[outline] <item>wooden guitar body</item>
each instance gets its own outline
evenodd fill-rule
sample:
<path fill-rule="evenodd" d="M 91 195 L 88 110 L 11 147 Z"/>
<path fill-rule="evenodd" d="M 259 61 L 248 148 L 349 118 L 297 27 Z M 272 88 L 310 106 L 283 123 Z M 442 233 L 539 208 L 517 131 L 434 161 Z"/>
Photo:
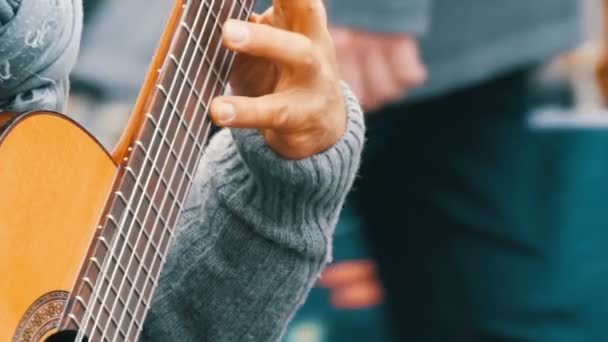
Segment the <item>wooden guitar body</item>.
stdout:
<path fill-rule="evenodd" d="M 177 0 L 128 125 L 112 156 L 87 132 L 67 117 L 52 112 L 34 112 L 20 115 L 0 114 L 0 342 L 138 341 L 180 215 L 212 125 L 208 115 L 210 100 L 224 92 L 235 55 L 222 46 L 221 24 L 229 18 L 247 20 L 253 7 L 254 0 Z"/>
<path fill-rule="evenodd" d="M 76 280 L 113 183 L 117 170 L 115 163 L 103 147 L 82 128 L 67 118 L 58 114 L 46 112 L 35 112 L 16 116 L 0 129 L 0 274 L 4 280 L 0 282 L 0 341 L 42 341 L 56 330 L 63 311 L 65 302 Z"/>

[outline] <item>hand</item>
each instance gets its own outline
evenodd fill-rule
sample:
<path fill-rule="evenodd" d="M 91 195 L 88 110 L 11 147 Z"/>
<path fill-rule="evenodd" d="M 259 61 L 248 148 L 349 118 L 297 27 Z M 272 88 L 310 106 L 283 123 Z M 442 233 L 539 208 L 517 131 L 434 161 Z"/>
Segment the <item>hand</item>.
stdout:
<path fill-rule="evenodd" d="M 259 129 L 270 147 L 284 158 L 296 160 L 305 158 L 327 150 L 339 141 L 345 132 L 347 117 L 334 50 L 326 24 L 326 13 L 321 0 L 275 0 L 274 5 L 262 15 L 253 16 L 250 23 L 232 20 L 225 23 L 223 32 L 224 44 L 230 49 L 241 53 L 235 62 L 231 82 L 235 96 L 215 98 L 211 108 L 213 120 L 220 126 Z"/>
<path fill-rule="evenodd" d="M 330 289 L 331 295 L 330 299 L 333 306 L 338 309 L 346 309 L 350 310 L 363 309 L 378 305 L 383 302 L 383 290 L 376 273 L 376 267 L 372 262 L 365 260 L 356 260 L 354 261 L 342 262 L 330 265 L 325 269 L 319 282 L 320 286 Z"/>
<path fill-rule="evenodd" d="M 363 107 L 366 111 L 374 111 L 404 96 L 407 91 L 423 84 L 427 78 L 427 70 L 421 60 L 417 41 L 415 37 L 405 34 L 382 34 L 360 31 L 348 28 L 332 27 L 330 30 L 335 42 L 339 64 L 343 79 L 349 83 L 360 100 Z"/>

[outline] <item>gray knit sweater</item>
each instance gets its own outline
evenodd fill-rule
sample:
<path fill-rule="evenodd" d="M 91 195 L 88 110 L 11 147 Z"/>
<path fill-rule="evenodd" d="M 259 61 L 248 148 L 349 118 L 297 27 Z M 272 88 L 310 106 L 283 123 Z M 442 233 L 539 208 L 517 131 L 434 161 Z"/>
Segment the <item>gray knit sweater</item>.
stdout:
<path fill-rule="evenodd" d="M 361 111 L 357 102 L 344 86 L 348 115 L 347 131 L 341 140 L 328 151 L 301 161 L 285 161 L 269 149 L 258 131 L 240 130 L 224 130 L 211 142 L 198 171 L 195 184 L 184 213 L 142 337 L 142 341 L 273 341 L 279 339 L 291 317 L 304 300 L 331 255 L 332 236 L 342 205 L 354 179 L 363 145 L 364 127 Z M 2 110 L 62 109 L 67 89 L 67 76 L 74 62 L 80 33 L 81 7 L 79 0 L 0 0 L 0 102 Z"/>

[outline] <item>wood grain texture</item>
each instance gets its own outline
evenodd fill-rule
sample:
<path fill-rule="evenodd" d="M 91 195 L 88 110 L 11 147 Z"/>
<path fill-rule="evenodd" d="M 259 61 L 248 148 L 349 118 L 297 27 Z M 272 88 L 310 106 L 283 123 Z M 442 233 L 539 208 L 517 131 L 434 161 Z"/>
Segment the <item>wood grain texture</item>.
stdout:
<path fill-rule="evenodd" d="M 11 341 L 16 328 L 27 309 L 41 296 L 52 291 L 70 291 L 75 281 L 94 232 L 116 173 L 116 167 L 110 156 L 98 143 L 72 121 L 53 113 L 35 113 L 25 115 L 10 126 L 0 138 L 0 212 L 0 302 L 0 341 Z"/>
<path fill-rule="evenodd" d="M 135 140 L 141 129 L 150 100 L 159 76 L 159 71 L 162 67 L 167 55 L 173 41 L 173 37 L 179 26 L 181 18 L 184 12 L 185 0 L 177 0 L 175 6 L 162 37 L 161 36 L 160 44 L 146 77 L 140 94 L 128 123 L 121 137 L 112 154 L 116 165 L 120 163 L 127 153 L 129 148 Z"/>
<path fill-rule="evenodd" d="M 11 119 L 17 114 L 13 113 L 10 113 L 6 112 L 8 113 L 0 113 L 0 128 L 3 126 Z"/>

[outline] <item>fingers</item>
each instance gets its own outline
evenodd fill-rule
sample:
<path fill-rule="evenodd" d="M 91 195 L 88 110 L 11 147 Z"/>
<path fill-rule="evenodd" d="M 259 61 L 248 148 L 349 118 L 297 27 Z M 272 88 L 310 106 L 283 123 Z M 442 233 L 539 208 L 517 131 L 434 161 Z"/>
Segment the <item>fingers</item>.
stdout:
<path fill-rule="evenodd" d="M 371 50 L 363 56 L 362 70 L 364 74 L 365 93 L 366 95 L 362 101 L 365 109 L 369 111 L 373 111 L 396 99 L 404 94 L 407 87 L 407 85 L 400 82 L 396 77 L 395 72 L 392 67 L 387 61 L 384 51 L 378 50 Z"/>
<path fill-rule="evenodd" d="M 361 59 L 357 55 L 353 54 L 345 54 L 338 57 L 340 61 L 339 67 L 341 76 L 344 81 L 349 84 L 354 93 L 360 101 L 363 106 L 366 100 L 365 83 L 360 63 Z"/>
<path fill-rule="evenodd" d="M 354 282 L 371 279 L 375 279 L 376 275 L 376 269 L 375 265 L 372 261 L 362 260 L 358 260 L 356 261 L 350 261 L 329 265 L 325 270 L 319 282 L 321 286 L 330 288 L 335 287 L 345 286 Z"/>
<path fill-rule="evenodd" d="M 352 36 L 353 32 L 347 29 L 332 27 L 330 30 L 335 46 L 341 78 L 348 83 L 355 94 L 362 104 L 364 103 L 365 91 L 364 82 L 362 74 L 361 61 L 362 59 L 358 49 L 354 48 L 352 44 L 353 40 Z"/>
<path fill-rule="evenodd" d="M 422 85 L 427 80 L 427 71 L 426 67 L 423 63 L 419 51 L 418 44 L 415 39 L 410 38 L 396 45 L 394 49 L 390 50 L 387 57 L 388 63 L 395 72 L 395 79 L 401 84 L 408 87 L 414 87 Z"/>
<path fill-rule="evenodd" d="M 346 310 L 353 310 L 364 309 L 376 306 L 382 304 L 384 300 L 384 292 L 382 287 L 378 281 L 362 281 L 343 287 L 335 289 L 331 291 L 330 300 L 334 308 Z"/>
<path fill-rule="evenodd" d="M 324 5 L 322 0 L 273 0 L 274 11 L 283 22 L 287 29 L 303 34 L 312 39 L 322 38 L 326 36 L 327 17 Z"/>
<path fill-rule="evenodd" d="M 372 261 L 362 260 L 356 260 L 354 261 L 342 262 L 328 266 L 319 281 L 319 285 L 330 289 L 330 299 L 333 306 L 338 309 L 346 309 L 351 310 L 368 308 L 383 303 L 383 289 L 381 284 L 377 277 L 375 266 Z"/>
<path fill-rule="evenodd" d="M 342 77 L 349 83 L 359 98 L 364 109 L 369 112 L 377 110 L 403 97 L 409 91 L 425 82 L 427 78 L 427 71 L 422 61 L 417 41 L 415 37 L 407 35 L 384 35 L 359 31 L 353 29 L 336 27 L 330 27 L 330 31 L 333 36 Z"/>
<path fill-rule="evenodd" d="M 318 62 L 314 52 L 312 42 L 306 37 L 300 34 L 274 28 L 270 26 L 256 23 L 250 23 L 234 20 L 229 20 L 225 23 L 223 34 L 225 45 L 232 50 L 258 57 L 270 59 L 279 63 L 297 68 L 315 66 Z"/>
<path fill-rule="evenodd" d="M 212 102 L 211 109 L 211 114 L 214 121 L 218 126 L 226 127 L 258 129 L 263 130 L 267 129 L 274 130 L 285 130 L 298 124 L 300 118 L 305 118 L 304 112 L 299 111 L 301 110 L 306 111 L 305 106 L 290 106 L 291 102 L 302 102 L 294 100 L 292 94 L 282 93 L 276 93 L 270 95 L 259 97 L 242 97 L 238 96 L 224 97 L 218 97 Z"/>

